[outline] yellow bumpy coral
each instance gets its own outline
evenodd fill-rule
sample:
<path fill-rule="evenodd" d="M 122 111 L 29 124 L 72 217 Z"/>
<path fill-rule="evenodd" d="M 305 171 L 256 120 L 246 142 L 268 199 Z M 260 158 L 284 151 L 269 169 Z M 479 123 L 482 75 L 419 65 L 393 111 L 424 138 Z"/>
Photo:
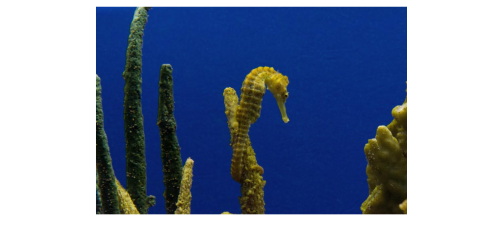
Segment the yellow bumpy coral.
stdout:
<path fill-rule="evenodd" d="M 119 204 L 120 214 L 140 214 L 136 207 L 135 206 L 128 192 L 122 186 L 116 178 L 115 177 L 116 186 L 117 184 L 118 198 Z"/>
<path fill-rule="evenodd" d="M 377 213 L 406 213 L 406 203 L 401 203 L 407 199 L 407 98 L 403 104 L 395 107 L 392 111 L 392 115 L 395 119 L 387 126 L 378 126 L 375 139 L 370 139 L 365 146 L 364 150 L 368 163 L 366 171 L 368 177 L 367 181 L 369 185 L 369 196 L 362 205 L 361 208 L 364 214 Z"/>
<path fill-rule="evenodd" d="M 227 121 L 231 136 L 230 145 L 233 146 L 238 128 L 238 123 L 236 120 L 236 111 L 238 106 L 239 100 L 234 89 L 230 88 L 226 88 L 223 94 L 224 98 L 225 108 L 226 108 L 225 113 L 227 117 Z"/>
<path fill-rule="evenodd" d="M 244 162 L 244 168 L 242 176 L 241 191 L 242 196 L 239 198 L 240 202 L 241 209 L 243 214 L 264 214 L 265 212 L 264 192 L 263 189 L 266 183 L 263 179 L 264 170 L 259 164 L 258 166 L 254 151 L 250 142 L 248 142 L 247 153 Z"/>
<path fill-rule="evenodd" d="M 407 99 L 405 99 L 405 102 L 401 105 L 395 107 L 392 111 L 392 115 L 394 119 L 387 127 L 391 132 L 396 137 L 405 157 L 407 156 Z"/>
<path fill-rule="evenodd" d="M 184 167 L 183 168 L 183 173 L 180 190 L 177 203 L 176 204 L 177 208 L 175 212 L 175 214 L 190 214 L 190 209 L 192 197 L 191 192 L 192 181 L 193 175 L 193 169 L 194 161 L 190 158 L 188 158 L 185 163 Z"/>

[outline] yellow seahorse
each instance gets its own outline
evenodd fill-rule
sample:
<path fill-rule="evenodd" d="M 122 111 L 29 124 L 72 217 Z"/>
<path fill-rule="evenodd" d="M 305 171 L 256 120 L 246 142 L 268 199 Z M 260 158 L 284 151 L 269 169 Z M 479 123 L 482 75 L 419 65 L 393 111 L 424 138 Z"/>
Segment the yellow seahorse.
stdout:
<path fill-rule="evenodd" d="M 288 96 L 287 87 L 289 83 L 288 78 L 280 73 L 269 67 L 259 67 L 254 69 L 246 76 L 241 89 L 241 100 L 238 106 L 234 106 L 232 110 L 228 109 L 226 112 L 232 135 L 231 141 L 231 145 L 233 149 L 233 155 L 231 169 L 231 174 L 234 180 L 241 183 L 241 176 L 243 168 L 243 157 L 247 150 L 247 146 L 249 142 L 249 131 L 250 125 L 254 123 L 260 116 L 261 104 L 266 87 L 271 91 L 277 102 L 282 116 L 282 119 L 286 124 L 289 120 L 286 113 L 285 103 Z M 237 95 L 236 102 L 232 101 L 233 105 L 237 104 Z M 226 88 L 225 94 L 229 93 Z"/>

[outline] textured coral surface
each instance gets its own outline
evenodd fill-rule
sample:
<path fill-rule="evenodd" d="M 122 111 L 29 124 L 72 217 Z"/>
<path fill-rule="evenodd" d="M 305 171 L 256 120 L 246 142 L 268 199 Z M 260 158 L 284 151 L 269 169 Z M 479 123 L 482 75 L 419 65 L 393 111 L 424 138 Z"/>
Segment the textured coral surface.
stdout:
<path fill-rule="evenodd" d="M 376 137 L 369 140 L 365 146 L 364 150 L 368 164 L 366 170 L 370 194 L 361 207 L 363 214 L 384 213 L 392 213 L 397 214 L 406 213 L 407 185 L 407 100 L 405 99 L 403 105 L 396 106 L 392 111 L 392 115 L 395 119 L 387 126 L 380 126 L 377 128 Z"/>

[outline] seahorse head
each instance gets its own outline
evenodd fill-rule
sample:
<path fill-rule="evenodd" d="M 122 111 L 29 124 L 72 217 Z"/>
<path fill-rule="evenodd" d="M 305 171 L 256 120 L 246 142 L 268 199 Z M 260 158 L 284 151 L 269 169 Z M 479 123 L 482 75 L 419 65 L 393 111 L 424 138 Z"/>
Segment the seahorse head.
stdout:
<path fill-rule="evenodd" d="M 284 76 L 280 73 L 276 72 L 276 73 L 266 80 L 266 83 L 267 87 L 271 92 L 275 98 L 277 102 L 284 122 L 287 123 L 289 120 L 286 113 L 285 103 L 289 95 L 287 88 L 289 81 L 287 76 Z"/>

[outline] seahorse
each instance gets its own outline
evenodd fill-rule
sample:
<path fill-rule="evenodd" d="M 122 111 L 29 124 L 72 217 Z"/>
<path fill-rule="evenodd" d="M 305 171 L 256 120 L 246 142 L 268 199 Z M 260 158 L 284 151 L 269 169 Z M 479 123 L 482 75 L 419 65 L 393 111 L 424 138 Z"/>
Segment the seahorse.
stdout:
<path fill-rule="evenodd" d="M 285 103 L 289 95 L 287 88 L 289 82 L 288 77 L 276 71 L 271 67 L 259 67 L 252 70 L 246 77 L 242 85 L 241 92 L 241 100 L 236 109 L 233 119 L 229 119 L 230 113 L 234 114 L 234 111 L 227 111 L 228 121 L 233 123 L 229 125 L 235 128 L 232 134 L 231 143 L 233 150 L 233 155 L 231 169 L 231 174 L 234 180 L 241 183 L 241 177 L 243 169 L 243 158 L 247 150 L 249 139 L 248 133 L 251 124 L 255 123 L 260 116 L 261 105 L 267 84 L 267 89 L 272 93 L 276 100 L 281 113 L 282 119 L 285 123 L 290 122 L 286 112 Z"/>

